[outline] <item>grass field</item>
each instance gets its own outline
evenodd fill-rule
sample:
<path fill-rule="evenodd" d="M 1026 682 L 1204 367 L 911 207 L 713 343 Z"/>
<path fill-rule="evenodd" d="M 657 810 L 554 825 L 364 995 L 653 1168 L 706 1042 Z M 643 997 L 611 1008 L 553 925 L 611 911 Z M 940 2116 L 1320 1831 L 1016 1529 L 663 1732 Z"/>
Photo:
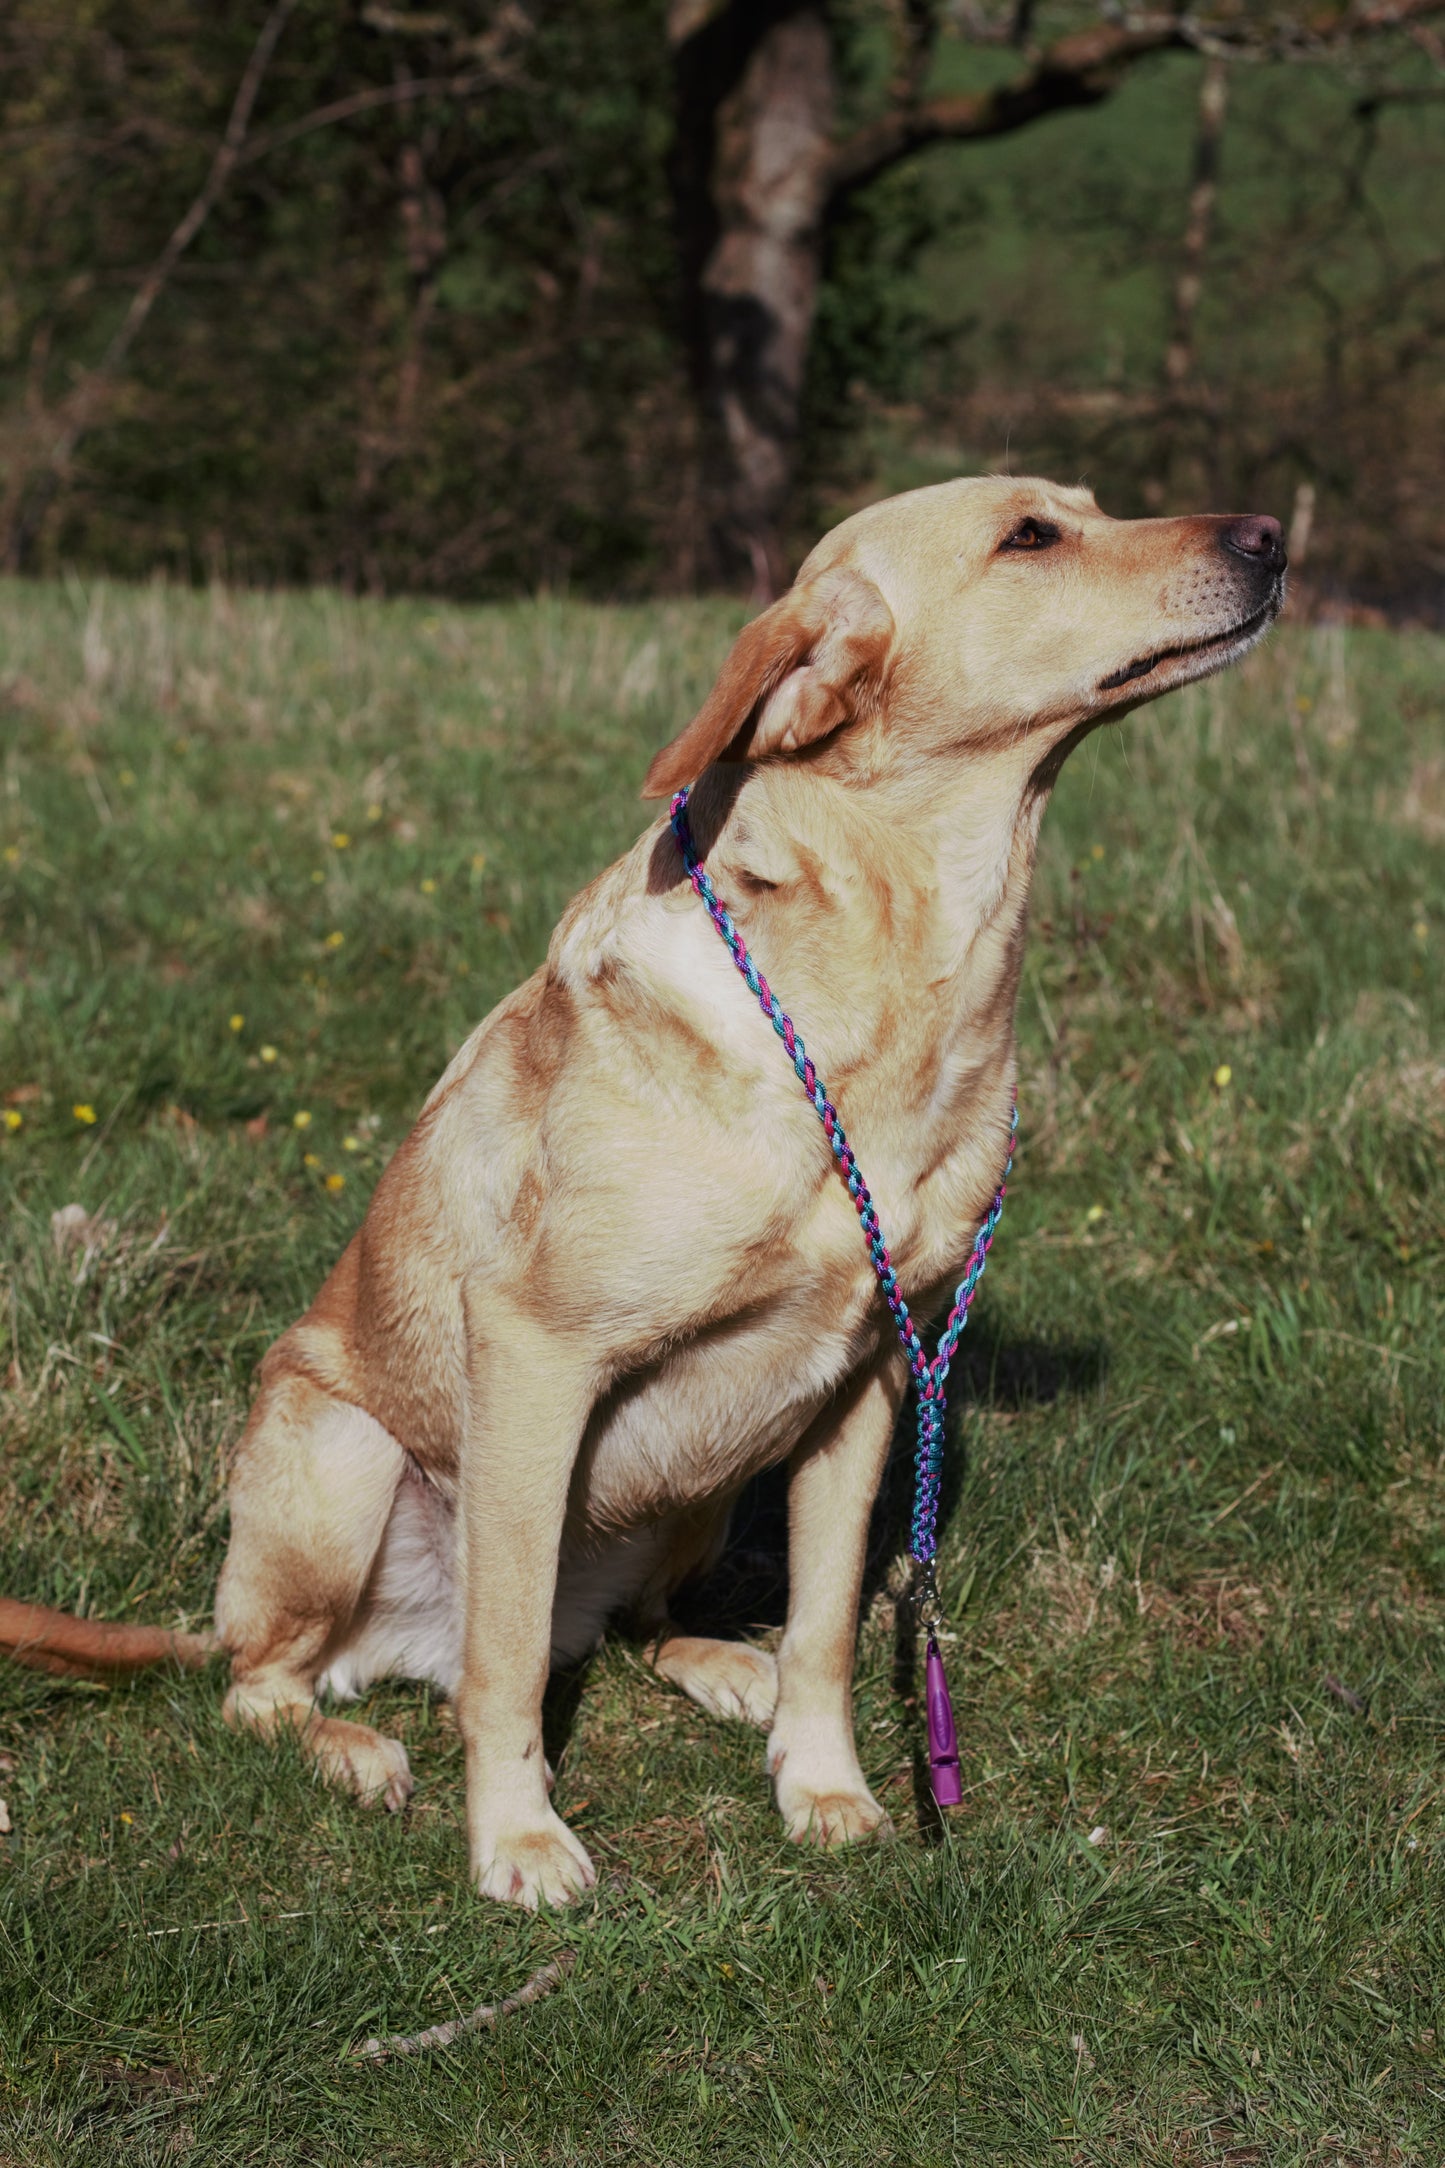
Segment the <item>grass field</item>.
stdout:
<path fill-rule="evenodd" d="M 119 1692 L 0 1670 L 0 2157 L 7 2163 L 1045 2163 L 1436 2163 L 1445 2157 L 1445 1319 L 1442 642 L 1288 628 L 1238 675 L 1132 719 L 1077 754 L 1048 820 L 1022 1004 L 1022 1149 L 1005 1227 L 961 1365 L 943 1563 L 968 1791 L 945 1831 L 920 1813 L 911 1674 L 888 1597 L 907 1478 L 882 1507 L 856 1682 L 862 1759 L 901 1828 L 893 1848 L 824 1859 L 781 1842 L 753 1733 L 710 1723 L 613 1642 L 550 1710 L 560 1802 L 603 1870 L 595 1902 L 538 1920 L 479 1903 L 465 1888 L 460 1747 L 446 1708 L 410 1689 L 371 1697 L 420 1777 L 405 1819 L 371 1815 L 320 1788 L 298 1758 L 225 1733 L 217 1678 L 156 1677 Z M 472 1021 L 538 960 L 563 899 L 638 832 L 643 762 L 701 694 L 737 615 L 724 604 L 618 611 L 543 602 L 489 611 L 104 587 L 0 586 L 0 1589 L 110 1617 L 204 1620 L 224 1539 L 222 1469 L 260 1352 L 310 1297 L 441 1064 Z M 427 2062 L 357 2063 L 367 2033 L 416 2029 L 510 1990 L 563 1946 L 578 1962 L 550 2000 Z M 765 1632 L 781 1615 L 775 1497 L 759 1493 L 701 1610 Z"/>

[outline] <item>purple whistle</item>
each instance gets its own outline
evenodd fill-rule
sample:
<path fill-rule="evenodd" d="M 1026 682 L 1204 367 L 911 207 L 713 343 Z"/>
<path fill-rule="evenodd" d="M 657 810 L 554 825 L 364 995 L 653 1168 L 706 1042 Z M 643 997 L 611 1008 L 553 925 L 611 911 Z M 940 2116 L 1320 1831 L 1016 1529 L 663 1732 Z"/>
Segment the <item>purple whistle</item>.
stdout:
<path fill-rule="evenodd" d="M 931 1787 L 935 1801 L 941 1807 L 957 1806 L 962 1800 L 961 1774 L 954 1720 L 942 1659 L 936 1640 L 930 1633 L 927 1648 L 925 1678 L 927 1724 Z"/>

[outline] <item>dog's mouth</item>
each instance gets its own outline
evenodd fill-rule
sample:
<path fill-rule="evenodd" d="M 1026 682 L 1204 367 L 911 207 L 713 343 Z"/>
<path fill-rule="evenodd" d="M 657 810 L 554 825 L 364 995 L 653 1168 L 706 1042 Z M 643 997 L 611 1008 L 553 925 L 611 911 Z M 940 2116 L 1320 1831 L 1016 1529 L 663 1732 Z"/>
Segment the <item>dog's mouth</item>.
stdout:
<path fill-rule="evenodd" d="M 1264 604 L 1249 616 L 1224 632 L 1196 641 L 1170 646 L 1138 658 L 1099 681 L 1099 692 L 1114 690 L 1148 677 L 1171 662 L 1214 655 L 1222 660 L 1243 643 L 1249 643 L 1267 628 L 1277 615 L 1282 603 L 1282 586 L 1277 584 Z"/>

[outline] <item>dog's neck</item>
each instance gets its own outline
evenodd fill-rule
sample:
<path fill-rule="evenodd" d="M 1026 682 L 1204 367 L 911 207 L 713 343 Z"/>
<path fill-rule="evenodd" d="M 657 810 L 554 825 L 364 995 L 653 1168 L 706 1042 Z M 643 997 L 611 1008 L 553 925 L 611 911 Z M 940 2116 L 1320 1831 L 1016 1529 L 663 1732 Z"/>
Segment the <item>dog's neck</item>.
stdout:
<path fill-rule="evenodd" d="M 1039 826 L 1047 791 L 1038 784 L 1038 753 L 1024 744 L 913 775 L 872 777 L 864 788 L 798 763 L 772 762 L 744 775 L 726 807 L 722 790 L 713 802 L 720 824 L 706 850 L 711 875 L 812 1048 L 846 1115 L 879 1092 L 930 1130 L 977 1119 L 979 1094 L 996 1099 L 1012 1082 L 1013 1020 Z M 919 1135 L 920 1151 L 928 1155 L 941 1140 Z"/>

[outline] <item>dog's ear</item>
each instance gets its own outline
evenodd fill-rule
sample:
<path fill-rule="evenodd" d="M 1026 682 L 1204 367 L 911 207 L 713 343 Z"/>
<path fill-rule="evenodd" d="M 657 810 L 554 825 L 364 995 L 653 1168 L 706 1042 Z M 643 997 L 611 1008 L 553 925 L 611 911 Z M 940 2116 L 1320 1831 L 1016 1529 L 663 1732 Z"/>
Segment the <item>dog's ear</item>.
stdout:
<path fill-rule="evenodd" d="M 794 750 L 822 738 L 872 705 L 881 687 L 895 626 L 890 608 L 874 582 L 852 568 L 829 571 L 790 591 L 740 633 L 703 708 L 679 735 L 652 759 L 641 794 L 646 799 L 670 796 L 720 758 L 753 759 Z"/>

